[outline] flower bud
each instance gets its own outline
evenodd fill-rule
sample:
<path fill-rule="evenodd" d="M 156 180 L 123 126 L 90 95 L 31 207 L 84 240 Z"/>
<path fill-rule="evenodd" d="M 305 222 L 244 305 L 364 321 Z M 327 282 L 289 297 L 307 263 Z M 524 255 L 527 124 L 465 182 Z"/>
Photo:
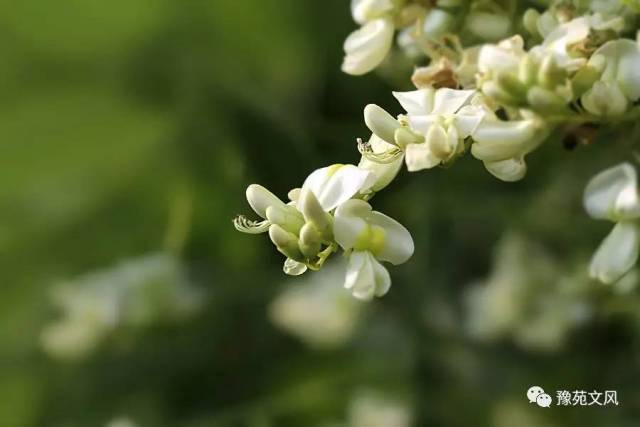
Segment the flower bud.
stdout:
<path fill-rule="evenodd" d="M 301 190 L 297 206 L 307 223 L 311 223 L 315 225 L 318 230 L 325 230 L 329 225 L 329 215 L 325 212 L 313 192 L 307 188 Z"/>
<path fill-rule="evenodd" d="M 567 107 L 567 102 L 559 95 L 552 91 L 537 86 L 530 89 L 527 94 L 527 101 L 533 109 L 543 114 L 566 111 Z"/>
<path fill-rule="evenodd" d="M 306 223 L 300 230 L 299 246 L 302 253 L 306 258 L 310 259 L 315 257 L 320 252 L 321 248 L 321 244 L 322 238 L 320 233 L 312 223 Z"/>
<path fill-rule="evenodd" d="M 304 222 L 302 217 L 298 211 L 291 206 L 285 206 L 284 207 L 276 206 L 269 206 L 266 210 L 266 216 L 270 223 L 279 225 L 284 229 L 292 233 L 298 233 Z"/>
<path fill-rule="evenodd" d="M 536 82 L 538 70 L 538 66 L 533 60 L 530 55 L 523 56 L 518 65 L 518 78 L 523 85 L 528 86 L 533 86 Z"/>
<path fill-rule="evenodd" d="M 552 55 L 548 55 L 542 59 L 538 73 L 538 82 L 548 88 L 554 88 L 559 85 L 563 84 L 567 76 L 567 74 L 565 70 L 557 65 L 556 61 Z"/>
<path fill-rule="evenodd" d="M 532 8 L 528 8 L 525 12 L 523 16 L 523 24 L 526 30 L 531 34 L 535 36 L 539 36 L 538 27 L 537 28 L 538 20 L 540 17 L 540 13 L 536 10 Z"/>
<path fill-rule="evenodd" d="M 525 100 L 527 93 L 527 87 L 513 74 L 509 72 L 502 71 L 497 73 L 496 78 L 496 82 L 501 89 L 507 93 L 513 98 L 519 100 Z"/>
<path fill-rule="evenodd" d="M 246 195 L 248 202 L 252 208 L 258 215 L 264 219 L 266 219 L 266 211 L 269 206 L 285 207 L 285 204 L 281 200 L 261 185 L 253 184 L 246 189 Z"/>
<path fill-rule="evenodd" d="M 273 243 L 281 253 L 290 258 L 297 261 L 303 261 L 304 257 L 303 257 L 298 245 L 298 239 L 296 235 L 285 230 L 277 224 L 272 224 L 269 228 L 269 237 Z"/>
<path fill-rule="evenodd" d="M 424 20 L 422 29 L 425 35 L 432 38 L 438 38 L 449 32 L 452 28 L 455 20 L 451 14 L 440 9 L 431 9 L 426 16 Z"/>
<path fill-rule="evenodd" d="M 575 74 L 571 80 L 571 86 L 573 94 L 576 98 L 581 96 L 592 87 L 594 83 L 598 80 L 600 76 L 600 72 L 594 67 L 590 65 L 585 65 Z"/>
<path fill-rule="evenodd" d="M 424 142 L 424 137 L 412 131 L 406 127 L 399 127 L 394 134 L 394 140 L 397 146 L 401 148 L 401 149 L 405 149 L 407 145 L 412 144 Z"/>
<path fill-rule="evenodd" d="M 385 141 L 395 145 L 394 132 L 401 126 L 399 122 L 383 109 L 375 104 L 368 104 L 364 110 L 364 119 L 367 126 L 373 133 Z"/>

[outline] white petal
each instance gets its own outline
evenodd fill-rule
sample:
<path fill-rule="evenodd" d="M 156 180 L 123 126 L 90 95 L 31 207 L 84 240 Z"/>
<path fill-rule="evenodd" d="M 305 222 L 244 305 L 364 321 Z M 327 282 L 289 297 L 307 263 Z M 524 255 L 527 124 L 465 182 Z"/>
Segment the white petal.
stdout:
<path fill-rule="evenodd" d="M 351 0 L 351 10 L 354 21 L 361 25 L 368 21 L 379 17 L 392 10 L 394 6 L 391 0 Z"/>
<path fill-rule="evenodd" d="M 596 66 L 602 63 L 605 67 L 601 76 L 601 80 L 610 82 L 615 81 L 619 83 L 622 90 L 629 100 L 634 101 L 640 99 L 640 73 L 637 72 L 640 68 L 640 48 L 634 41 L 627 39 L 611 40 L 604 44 L 593 53 L 589 62 L 591 65 Z M 605 57 L 603 62 L 601 57 Z"/>
<path fill-rule="evenodd" d="M 355 297 L 362 300 L 370 300 L 375 296 L 382 296 L 388 291 L 391 282 L 390 277 L 386 269 L 374 258 L 372 254 L 366 251 L 355 251 L 350 254 L 345 280 L 345 288 L 350 289 Z"/>
<path fill-rule="evenodd" d="M 384 17 L 369 22 L 359 29 L 350 34 L 345 41 L 344 45 L 345 57 L 342 66 L 342 70 L 348 74 L 357 75 L 362 75 L 372 70 L 383 61 L 391 47 L 394 33 L 394 25 L 390 18 Z"/>
<path fill-rule="evenodd" d="M 408 114 L 421 115 L 425 115 L 431 113 L 433 109 L 434 101 L 435 89 L 431 88 L 427 88 L 408 92 L 392 92 L 394 97 L 395 97 Z"/>
<path fill-rule="evenodd" d="M 586 187 L 583 200 L 586 211 L 592 217 L 598 219 L 608 219 L 614 221 L 622 219 L 631 219 L 640 217 L 640 202 L 638 199 L 637 180 L 635 168 L 630 163 L 624 163 L 608 169 L 600 173 L 590 180 Z"/>
<path fill-rule="evenodd" d="M 581 100 L 583 107 L 590 113 L 601 116 L 614 116 L 623 114 L 628 109 L 628 101 L 617 82 L 610 82 L 596 81 L 593 85 L 587 92 L 582 95 Z"/>
<path fill-rule="evenodd" d="M 285 204 L 276 196 L 262 186 L 257 184 L 251 184 L 246 191 L 246 195 L 248 202 L 252 208 L 258 215 L 264 219 L 266 219 L 266 211 L 269 206 L 273 206 L 285 209 Z"/>
<path fill-rule="evenodd" d="M 334 209 L 335 207 L 348 200 L 359 192 L 369 189 L 375 182 L 376 178 L 374 174 L 369 171 L 360 169 L 353 165 L 334 165 L 314 171 L 305 181 L 302 188 L 308 188 L 313 192 L 323 208 L 327 211 Z"/>
<path fill-rule="evenodd" d="M 527 167 L 524 158 L 515 158 L 493 162 L 484 162 L 485 167 L 492 175 L 501 180 L 507 182 L 513 182 L 521 179 L 526 175 Z"/>
<path fill-rule="evenodd" d="M 412 130 L 421 134 L 426 135 L 432 125 L 435 123 L 441 122 L 439 116 L 433 115 L 410 115 L 406 117 L 409 124 Z"/>
<path fill-rule="evenodd" d="M 436 91 L 434 98 L 434 107 L 432 113 L 435 114 L 453 114 L 461 108 L 476 92 L 475 90 L 456 90 L 448 88 L 441 88 Z"/>
<path fill-rule="evenodd" d="M 383 109 L 375 104 L 368 104 L 364 110 L 364 119 L 367 126 L 375 135 L 387 142 L 393 144 L 394 142 L 394 132 L 401 126 L 399 122 Z"/>
<path fill-rule="evenodd" d="M 467 105 L 461 108 L 455 116 L 455 125 L 458 131 L 460 138 L 464 139 L 471 135 L 477 128 L 483 119 L 486 113 L 484 109 L 478 106 Z"/>
<path fill-rule="evenodd" d="M 492 162 L 504 160 L 521 156 L 533 150 L 540 143 L 542 139 L 537 133 L 540 129 L 540 124 L 535 120 L 510 121 L 488 120 L 483 120 L 472 135 L 475 142 L 471 148 L 472 155 L 480 160 Z"/>
<path fill-rule="evenodd" d="M 383 261 L 387 261 L 395 265 L 401 264 L 407 261 L 413 255 L 414 249 L 414 243 L 411 234 L 405 227 L 395 220 L 377 211 L 373 211 L 370 220 L 372 224 L 379 226 L 385 231 L 383 248 L 380 252 L 375 254 L 376 258 Z"/>
<path fill-rule="evenodd" d="M 299 276 L 307 271 L 307 266 L 304 264 L 296 261 L 290 258 L 287 258 L 284 263 L 283 270 L 285 274 L 293 276 Z"/>
<path fill-rule="evenodd" d="M 452 154 L 452 149 L 450 146 L 448 139 L 448 134 L 440 124 L 434 124 L 429 130 L 425 137 L 425 143 L 428 147 L 430 152 L 436 157 L 444 161 Z"/>
<path fill-rule="evenodd" d="M 497 72 L 498 71 L 515 69 L 518 67 L 521 57 L 525 54 L 523 48 L 524 43 L 522 37 L 518 35 L 505 40 L 496 45 L 484 45 L 480 50 L 478 57 L 478 68 L 480 72 L 485 73 L 491 71 Z"/>
<path fill-rule="evenodd" d="M 333 226 L 334 237 L 336 241 L 344 250 L 348 250 L 352 249 L 360 237 L 368 228 L 368 224 L 363 218 L 355 216 L 338 216 L 336 215 Z"/>
<path fill-rule="evenodd" d="M 638 256 L 639 235 L 637 226 L 630 222 L 621 222 L 616 225 L 612 231 L 604 240 L 592 258 L 590 268 L 590 276 L 595 279 L 607 284 L 613 283 L 619 279 L 631 269 L 636 263 Z"/>
<path fill-rule="evenodd" d="M 431 151 L 426 143 L 422 143 L 420 144 L 410 144 L 406 147 L 405 154 L 405 159 L 408 171 L 412 172 L 432 168 L 441 163 L 441 159 L 437 158 Z"/>

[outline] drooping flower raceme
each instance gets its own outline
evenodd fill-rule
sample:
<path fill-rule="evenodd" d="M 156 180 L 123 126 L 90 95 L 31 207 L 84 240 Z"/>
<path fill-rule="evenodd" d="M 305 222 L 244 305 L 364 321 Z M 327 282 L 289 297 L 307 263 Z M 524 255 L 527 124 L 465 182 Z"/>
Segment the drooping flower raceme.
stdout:
<path fill-rule="evenodd" d="M 268 231 L 271 240 L 279 251 L 287 257 L 284 267 L 285 273 L 292 275 L 302 274 L 308 269 L 319 270 L 327 259 L 340 246 L 351 255 L 345 285 L 357 298 L 366 299 L 382 295 L 390 288 L 390 278 L 388 272 L 375 258 L 398 264 L 407 260 L 413 252 L 413 242 L 407 230 L 395 221 L 377 212 L 372 212 L 369 204 L 359 198 L 371 196 L 373 188 L 379 188 L 388 178 L 380 174 L 381 180 L 373 171 L 351 165 L 338 164 L 316 170 L 306 179 L 301 188 L 294 189 L 289 194 L 291 202 L 286 204 L 262 186 L 254 184 L 247 188 L 247 199 L 251 207 L 264 220 L 260 221 L 250 221 L 240 216 L 233 221 L 238 230 L 252 234 Z M 363 203 L 370 211 L 349 209 Z M 355 212 L 359 214 L 357 218 L 348 216 Z"/>
<path fill-rule="evenodd" d="M 638 195 L 637 178 L 635 169 L 630 163 L 624 163 L 599 173 L 589 182 L 585 190 L 584 201 L 585 208 L 589 215 L 596 219 L 605 219 L 616 223 L 613 229 L 600 246 L 592 258 L 590 268 L 591 277 L 607 284 L 615 282 L 627 273 L 637 262 L 640 243 L 640 231 L 637 220 L 640 216 L 640 201 Z"/>

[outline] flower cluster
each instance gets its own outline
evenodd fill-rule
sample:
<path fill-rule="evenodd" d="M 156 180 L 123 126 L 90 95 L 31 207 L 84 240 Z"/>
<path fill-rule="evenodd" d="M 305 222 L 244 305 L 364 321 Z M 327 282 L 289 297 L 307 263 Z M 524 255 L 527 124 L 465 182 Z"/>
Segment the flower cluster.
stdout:
<path fill-rule="evenodd" d="M 234 224 L 239 231 L 250 233 L 268 232 L 270 238 L 277 250 L 287 257 L 284 266 L 285 273 L 292 275 L 302 274 L 308 269 L 319 270 L 328 257 L 340 248 L 349 256 L 344 287 L 351 290 L 356 298 L 367 300 L 384 295 L 389 289 L 391 282 L 389 274 L 380 261 L 390 262 L 395 265 L 403 263 L 411 257 L 414 247 L 411 235 L 400 223 L 379 212 L 373 211 L 371 206 L 366 200 L 372 196 L 375 188 L 380 188 L 380 177 L 384 180 L 384 176 L 354 165 L 335 164 L 315 171 L 305 180 L 301 188 L 295 188 L 289 192 L 290 202 L 286 204 L 262 186 L 254 184 L 247 188 L 247 199 L 254 212 L 262 218 L 261 222 L 249 221 L 241 216 L 235 219 Z"/>
<path fill-rule="evenodd" d="M 554 135 L 591 143 L 594 127 L 630 122 L 640 115 L 640 44 L 633 37 L 640 8 L 633 2 L 617 2 L 552 0 L 546 10 L 530 9 L 522 13 L 523 34 L 512 34 L 514 19 L 520 11 L 516 2 L 455 0 L 351 0 L 351 13 L 361 28 L 349 35 L 344 44 L 346 55 L 341 69 L 356 76 L 373 70 L 387 58 L 395 36 L 406 54 L 428 57 L 429 65 L 415 69 L 412 80 L 417 90 L 393 93 L 404 112 L 394 116 L 373 103 L 364 108 L 364 122 L 372 134 L 366 143 L 358 138 L 358 148 L 363 157 L 358 165 L 334 165 L 314 171 L 299 189 L 291 190 L 287 204 L 259 185 L 248 187 L 247 199 L 262 221 L 250 221 L 240 216 L 234 221 L 238 230 L 250 233 L 267 232 L 278 250 L 287 257 L 284 272 L 294 275 L 321 268 L 327 257 L 341 248 L 349 257 L 345 286 L 360 300 L 386 294 L 391 280 L 381 261 L 397 265 L 406 261 L 413 252 L 413 242 L 407 230 L 391 218 L 373 210 L 368 203 L 375 193 L 390 185 L 404 162 L 409 173 L 449 165 L 468 152 L 482 163 L 489 173 L 505 182 L 522 180 L 528 171 L 525 157 Z M 629 164 L 598 175 L 588 187 L 584 201 L 590 216 L 612 220 L 618 224 L 592 259 L 591 276 L 607 284 L 616 281 L 636 263 L 638 250 L 635 173 Z"/>

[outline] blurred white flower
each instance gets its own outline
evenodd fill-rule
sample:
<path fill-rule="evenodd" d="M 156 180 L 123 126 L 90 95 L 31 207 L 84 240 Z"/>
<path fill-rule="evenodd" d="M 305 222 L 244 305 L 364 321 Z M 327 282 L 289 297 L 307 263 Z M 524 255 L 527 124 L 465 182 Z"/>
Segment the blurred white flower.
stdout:
<path fill-rule="evenodd" d="M 110 269 L 91 273 L 55 288 L 52 296 L 53 302 L 61 311 L 61 318 L 52 322 L 43 329 L 41 339 L 43 347 L 51 356 L 71 359 L 83 357 L 90 353 L 109 335 L 123 328 L 141 328 L 156 322 L 180 318 L 190 314 L 200 307 L 201 295 L 191 286 L 179 261 L 173 256 L 166 254 L 154 254 L 120 264 Z"/>
<path fill-rule="evenodd" d="M 323 268 L 323 274 L 314 274 L 303 280 L 295 281 L 289 285 L 274 299 L 269 308 L 269 317 L 275 325 L 304 341 L 309 346 L 321 348 L 331 348 L 339 346 L 346 342 L 353 334 L 357 326 L 362 307 L 361 303 L 356 300 L 341 286 L 344 279 L 344 262 L 336 260 Z"/>
<path fill-rule="evenodd" d="M 105 427 L 137 427 L 137 425 L 131 418 L 127 417 L 117 417 L 119 418 L 115 418 L 107 423 Z"/>
<path fill-rule="evenodd" d="M 587 282 L 586 277 L 572 274 L 564 275 L 551 256 L 541 248 L 531 244 L 518 235 L 509 234 L 502 239 L 497 249 L 492 273 L 483 283 L 471 287 L 466 294 L 467 317 L 466 322 L 468 332 L 474 337 L 481 340 L 493 340 L 509 336 L 520 346 L 530 349 L 551 351 L 561 347 L 568 333 L 589 318 L 591 309 L 582 293 Z"/>
<path fill-rule="evenodd" d="M 352 199 L 338 207 L 335 214 L 334 231 L 336 242 L 346 251 L 350 251 L 345 282 L 345 287 L 351 290 L 354 296 L 359 299 L 369 300 L 376 296 L 383 296 L 388 290 L 391 283 L 389 275 L 387 271 L 378 260 L 389 262 L 396 265 L 406 262 L 414 252 L 414 244 L 410 234 L 401 224 L 384 214 L 374 211 L 368 203 L 362 200 Z"/>
<path fill-rule="evenodd" d="M 636 221 L 640 216 L 640 203 L 638 195 L 637 180 L 635 168 L 627 162 L 600 172 L 590 181 L 585 189 L 584 198 L 584 205 L 588 214 L 595 219 L 604 219 L 618 223 L 598 248 L 591 261 L 590 270 L 591 277 L 607 284 L 613 283 L 625 275 L 637 263 L 640 240 L 640 230 Z"/>
<path fill-rule="evenodd" d="M 413 423 L 412 411 L 410 405 L 405 401 L 398 399 L 386 397 L 378 393 L 367 390 L 362 390 L 355 395 L 351 402 L 349 409 L 349 427 L 410 427 Z"/>

